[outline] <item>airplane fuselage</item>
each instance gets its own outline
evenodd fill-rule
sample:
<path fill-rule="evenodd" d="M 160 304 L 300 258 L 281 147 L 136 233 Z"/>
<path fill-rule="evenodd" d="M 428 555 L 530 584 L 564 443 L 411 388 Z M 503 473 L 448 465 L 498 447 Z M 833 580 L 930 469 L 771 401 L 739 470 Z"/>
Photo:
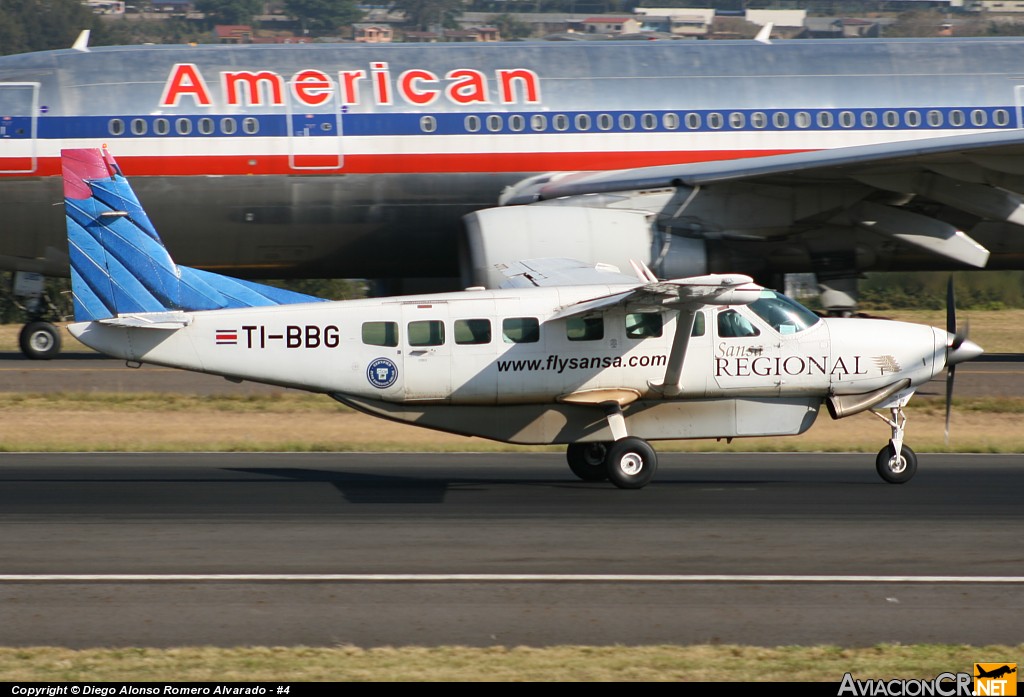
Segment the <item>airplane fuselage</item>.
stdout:
<path fill-rule="evenodd" d="M 460 45 L 141 46 L 58 51 L 0 57 L 0 203 L 5 209 L 0 265 L 63 273 L 58 164 L 61 148 L 107 145 L 115 150 L 181 262 L 251 276 L 453 277 L 459 275 L 458 237 L 463 214 L 496 204 L 503 188 L 547 171 L 600 170 L 778 154 L 1022 127 L 1024 42 L 1012 39 L 947 41 L 638 42 L 567 42 Z M 741 245 L 706 237 L 689 268 L 674 273 L 744 269 L 757 273 L 811 270 L 810 254 L 794 252 L 792 243 L 769 240 Z M 844 250 L 855 268 L 948 268 L 950 261 L 890 245 L 882 253 L 872 248 Z M 994 249 L 990 268 L 1019 266 L 1024 260 L 1024 243 L 1012 239 L 996 244 L 981 232 L 973 237 Z"/>
<path fill-rule="evenodd" d="M 618 293 L 630 287 L 577 286 L 554 289 L 474 291 L 418 297 L 191 313 L 187 326 L 177 329 L 130 328 L 93 323 L 74 324 L 71 331 L 88 346 L 117 357 L 325 393 L 371 413 L 447 430 L 516 442 L 564 442 L 608 440 L 607 426 L 595 406 L 613 399 L 623 400 L 630 431 L 647 439 L 800 433 L 809 428 L 826 396 L 869 393 L 906 378 L 913 387 L 929 380 L 944 367 L 947 334 L 929 327 L 879 320 L 839 319 L 773 326 L 773 307 L 743 306 L 701 309 L 694 324 L 683 368 L 680 392 L 669 399 L 657 387 L 667 368 L 677 313 L 612 311 L 594 317 L 551 319 L 557 309 L 597 295 Z M 879 336 L 886 337 L 886 354 L 878 354 Z"/>

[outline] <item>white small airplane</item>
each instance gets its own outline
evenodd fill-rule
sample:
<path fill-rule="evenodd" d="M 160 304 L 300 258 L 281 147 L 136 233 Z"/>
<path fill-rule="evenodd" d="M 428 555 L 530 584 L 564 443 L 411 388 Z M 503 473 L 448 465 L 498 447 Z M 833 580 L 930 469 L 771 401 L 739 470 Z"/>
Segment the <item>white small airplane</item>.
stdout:
<path fill-rule="evenodd" d="M 948 367 L 947 396 L 952 390 L 953 366 L 983 353 L 965 334 L 921 325 L 873 319 L 823 319 L 792 300 L 741 275 L 712 275 L 660 281 L 641 263 L 627 276 L 614 268 L 562 259 L 523 260 L 503 266 L 504 287 L 423 296 L 331 302 L 174 264 L 112 156 L 103 149 L 63 150 L 62 161 L 76 323 L 68 328 L 85 345 L 127 361 L 161 365 L 322 393 L 365 413 L 433 429 L 521 444 L 566 444 L 570 470 L 583 481 L 609 481 L 621 488 L 641 488 L 652 480 L 658 461 L 648 440 L 788 435 L 807 431 L 824 403 L 834 419 L 870 410 L 891 426 L 891 438 L 875 459 L 882 479 L 899 485 L 916 473 L 916 455 L 904 444 L 905 406 L 917 388 Z"/>

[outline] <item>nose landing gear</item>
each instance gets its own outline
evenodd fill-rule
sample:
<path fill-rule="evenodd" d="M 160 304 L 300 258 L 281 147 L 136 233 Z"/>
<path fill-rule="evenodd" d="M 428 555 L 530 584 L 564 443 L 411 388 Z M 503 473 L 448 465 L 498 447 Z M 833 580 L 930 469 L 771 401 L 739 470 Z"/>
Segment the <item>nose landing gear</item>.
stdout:
<path fill-rule="evenodd" d="M 903 411 L 903 406 L 909 397 L 902 399 L 896 405 L 890 409 L 891 419 L 871 409 L 872 414 L 889 424 L 892 431 L 891 442 L 881 449 L 876 458 L 876 470 L 881 478 L 890 484 L 902 484 L 907 482 L 915 475 L 917 468 L 917 458 L 913 450 L 903 444 L 904 435 L 907 418 Z"/>

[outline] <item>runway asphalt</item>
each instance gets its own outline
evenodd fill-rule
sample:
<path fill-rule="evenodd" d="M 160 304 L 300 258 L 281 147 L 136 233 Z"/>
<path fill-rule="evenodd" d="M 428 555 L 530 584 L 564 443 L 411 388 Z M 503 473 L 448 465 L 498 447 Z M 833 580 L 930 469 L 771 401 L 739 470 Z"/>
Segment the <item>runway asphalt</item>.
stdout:
<path fill-rule="evenodd" d="M 576 481 L 557 454 L 7 454 L 0 454 L 0 645 L 120 646 L 233 645 L 504 645 L 704 643 L 873 645 L 884 642 L 921 643 L 1019 644 L 1024 595 L 1020 542 L 1024 524 L 1024 457 L 1016 455 L 921 455 L 919 475 L 907 486 L 886 485 L 876 477 L 870 455 L 664 454 L 656 482 L 639 492 Z"/>

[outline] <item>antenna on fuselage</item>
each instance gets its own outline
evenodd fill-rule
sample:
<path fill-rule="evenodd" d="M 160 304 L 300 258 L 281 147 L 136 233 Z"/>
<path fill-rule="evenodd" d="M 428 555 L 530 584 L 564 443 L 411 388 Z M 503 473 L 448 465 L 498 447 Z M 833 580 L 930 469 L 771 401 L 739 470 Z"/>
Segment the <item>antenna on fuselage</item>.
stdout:
<path fill-rule="evenodd" d="M 89 50 L 88 44 L 91 32 L 88 28 L 81 31 L 71 48 L 79 51 L 88 52 Z"/>

